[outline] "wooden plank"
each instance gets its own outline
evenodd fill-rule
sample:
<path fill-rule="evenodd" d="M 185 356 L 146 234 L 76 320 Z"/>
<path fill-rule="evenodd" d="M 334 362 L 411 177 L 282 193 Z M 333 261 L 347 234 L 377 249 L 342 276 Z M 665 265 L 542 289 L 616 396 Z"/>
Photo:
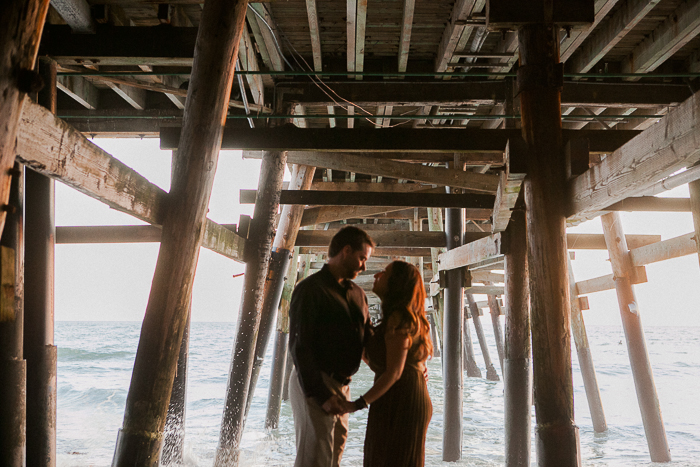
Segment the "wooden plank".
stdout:
<path fill-rule="evenodd" d="M 504 165 L 504 152 L 394 152 L 363 152 L 361 155 L 375 159 L 386 159 L 407 162 L 430 163 L 442 163 L 453 162 L 456 156 L 459 159 L 460 163 L 467 167 L 482 167 L 486 165 L 494 167 L 500 167 Z M 260 159 L 261 151 L 250 151 L 244 150 L 242 154 L 244 159 Z M 351 192 L 354 188 L 348 188 Z M 362 191 L 373 191 L 371 190 L 359 190 Z"/>
<path fill-rule="evenodd" d="M 330 182 L 314 181 L 309 190 L 328 191 L 346 191 L 367 192 L 400 193 L 420 191 L 434 190 L 433 185 L 428 185 L 416 183 L 382 183 L 360 182 Z M 439 188 L 440 192 L 444 193 L 444 188 Z"/>
<path fill-rule="evenodd" d="M 501 273 L 495 273 L 491 271 L 483 270 L 470 271 L 472 282 L 476 282 L 483 283 L 487 282 L 498 283 L 504 283 L 505 279 L 505 275 Z"/>
<path fill-rule="evenodd" d="M 559 25 L 576 26 L 586 26 L 594 21 L 594 0 L 569 0 L 565 2 L 546 2 L 540 1 L 514 3 L 508 0 L 490 0 L 487 21 L 488 27 L 493 30 L 508 29 L 515 29 L 526 24 L 553 22 Z M 547 5 L 551 8 L 547 11 Z"/>
<path fill-rule="evenodd" d="M 288 151 L 288 160 L 292 163 L 307 165 L 323 168 L 410 180 L 425 183 L 462 188 L 471 192 L 495 194 L 498 183 L 498 176 L 459 171 L 455 170 L 387 160 L 377 160 L 362 156 L 350 154 Z M 334 131 L 342 131 L 338 129 Z"/>
<path fill-rule="evenodd" d="M 661 0 L 626 0 L 620 3 L 620 8 L 598 28 L 597 32 L 590 36 L 567 62 L 566 66 L 569 71 L 576 73 L 583 73 L 587 72 L 614 47 L 658 4 Z"/>
<path fill-rule="evenodd" d="M 495 295 L 504 295 L 504 286 L 491 286 L 493 285 L 488 286 L 484 285 L 485 286 L 473 286 L 464 288 L 464 292 L 467 294 L 474 294 Z"/>
<path fill-rule="evenodd" d="M 78 76 L 58 76 L 56 84 L 58 89 L 59 89 L 86 108 L 93 110 L 97 109 L 99 105 L 99 91 L 90 81 Z"/>
<path fill-rule="evenodd" d="M 409 53 L 415 6 L 415 0 L 404 0 L 403 17 L 402 22 L 401 35 L 399 41 L 398 66 L 398 72 L 402 73 L 406 71 Z"/>
<path fill-rule="evenodd" d="M 519 155 L 519 160 L 523 160 L 526 155 L 526 151 L 521 150 L 521 145 L 515 145 L 509 141 L 505 151 L 506 157 L 506 165 L 504 170 L 499 173 L 499 185 L 494 205 L 494 211 L 492 219 L 492 232 L 501 232 L 506 229 L 510 220 L 512 211 L 519 197 L 522 183 L 526 175 L 525 173 L 512 173 L 510 169 L 510 161 L 512 154 L 516 147 L 523 153 Z"/>
<path fill-rule="evenodd" d="M 696 94 L 673 110 L 658 123 L 611 154 L 600 163 L 571 181 L 568 188 L 570 204 L 567 211 L 569 222 L 575 222 L 595 215 L 595 213 L 619 201 L 643 192 L 655 183 L 681 169 L 692 165 L 700 159 L 700 146 L 697 141 L 700 134 L 700 95 Z"/>
<path fill-rule="evenodd" d="M 418 107 L 425 106 L 495 105 L 506 100 L 507 84 L 502 80 L 495 80 L 473 81 L 466 86 L 458 81 L 409 81 L 401 80 L 371 81 L 331 81 L 325 82 L 338 94 L 359 106 L 391 105 L 395 107 L 404 106 Z M 593 106 L 654 108 L 682 102 L 693 94 L 685 85 L 643 82 L 601 83 L 577 80 L 565 82 L 562 90 L 561 103 L 563 107 L 576 106 Z M 300 82 L 285 83 L 280 81 L 277 86 L 278 94 L 285 103 L 312 106 L 336 105 L 332 98 L 312 83 Z"/>
<path fill-rule="evenodd" d="M 428 248 L 433 247 L 437 248 L 445 246 L 445 236 L 443 232 L 401 231 L 372 231 L 370 235 L 378 247 L 417 247 Z M 305 247 L 310 246 L 325 246 L 329 245 L 332 238 L 338 231 L 332 230 L 300 230 L 297 236 L 296 245 Z"/>
<path fill-rule="evenodd" d="M 373 252 L 373 257 L 388 257 L 402 260 L 406 257 L 419 257 L 430 258 L 430 248 L 410 247 L 377 247 Z M 327 244 L 326 246 L 322 246 L 300 247 L 300 254 L 326 254 L 328 250 Z"/>
<path fill-rule="evenodd" d="M 397 193 L 346 191 L 317 191 L 283 190 L 281 193 L 280 204 L 285 205 L 363 206 L 433 207 L 445 207 L 483 209 L 490 208 L 493 204 L 494 197 L 490 195 L 468 194 L 453 194 L 439 193 L 429 193 L 425 191 L 418 193 Z M 240 204 L 255 204 L 256 190 L 240 190 Z"/>
<path fill-rule="evenodd" d="M 25 93 L 37 91 L 36 75 L 34 71 L 38 48 L 49 5 L 48 0 L 35 0 L 25 1 L 15 0 L 0 2 L 0 17 L 3 25 L 0 29 L 0 48 L 3 54 L 0 64 L 0 206 L 5 206 L 9 202 L 11 181 L 10 173 L 15 161 L 15 146 L 18 129 L 23 107 L 30 102 Z M 0 214 L 0 235 L 4 227 L 6 211 L 2 210 Z"/>
<path fill-rule="evenodd" d="M 656 69 L 700 33 L 700 1 L 690 0 L 682 3 L 665 21 L 643 40 L 621 64 L 621 72 L 626 73 L 642 73 L 652 71 Z"/>
<path fill-rule="evenodd" d="M 448 251 L 439 255 L 438 264 L 438 270 L 441 271 L 449 270 L 472 265 L 483 261 L 503 257 L 500 247 L 501 241 L 501 235 L 498 233 L 466 244 Z"/>
<path fill-rule="evenodd" d="M 445 29 L 436 55 L 437 59 L 435 69 L 436 72 L 444 72 L 449 64 L 458 42 L 464 31 L 466 24 L 466 20 L 473 10 L 477 0 L 457 0 L 453 6 L 452 12 L 450 16 L 450 20 Z"/>
<path fill-rule="evenodd" d="M 96 29 L 95 22 L 92 17 L 89 3 L 85 0 L 52 0 L 51 5 L 71 29 L 73 33 L 82 34 L 94 33 Z"/>
<path fill-rule="evenodd" d="M 318 72 L 322 71 L 322 64 L 321 43 L 316 6 L 316 0 L 306 0 L 306 6 L 312 50 L 314 70 Z"/>
<path fill-rule="evenodd" d="M 567 31 L 567 36 L 560 45 L 560 61 L 565 62 L 583 42 L 597 27 L 602 22 L 619 0 L 596 0 L 594 5 L 595 13 L 594 21 L 590 24 L 581 29 Z"/>
<path fill-rule="evenodd" d="M 239 46 L 239 51 L 238 56 L 239 60 L 239 64 L 242 70 L 255 71 L 261 71 L 258 62 L 256 52 L 249 34 L 246 27 L 244 28 Z M 260 106 L 264 106 L 264 83 L 261 75 L 246 75 L 245 77 L 248 84 L 255 103 Z"/>
<path fill-rule="evenodd" d="M 579 295 L 585 295 L 602 291 L 611 290 L 615 289 L 614 274 L 610 274 L 608 275 L 582 281 L 576 282 L 577 291 Z M 631 277 L 632 284 L 646 283 L 648 281 L 645 268 L 642 265 L 634 268 L 632 279 Z"/>
<path fill-rule="evenodd" d="M 109 81 L 103 82 L 114 91 L 118 95 L 134 108 L 138 110 L 145 110 L 146 106 L 146 91 L 143 89 L 131 86 L 127 86 L 123 84 L 119 84 Z"/>
<path fill-rule="evenodd" d="M 652 196 L 643 196 L 641 197 L 633 197 L 627 198 L 604 209 L 607 211 L 650 212 L 691 212 L 690 198 L 660 198 Z"/>
<path fill-rule="evenodd" d="M 41 106 L 28 102 L 23 112 L 17 139 L 17 160 L 40 173 L 56 179 L 109 206 L 151 224 L 160 225 L 163 220 L 163 208 L 167 193 L 101 149 Z M 204 246 L 232 259 L 242 261 L 244 239 L 225 228 L 207 219 Z"/>
<path fill-rule="evenodd" d="M 402 210 L 401 208 L 391 207 L 383 207 L 379 206 L 375 207 L 354 206 L 352 207 L 318 207 L 306 209 L 302 217 L 301 226 L 307 226 L 331 222 L 348 219 L 361 218 L 365 218 L 389 212 Z"/>
<path fill-rule="evenodd" d="M 346 59 L 347 71 L 354 72 L 355 70 L 356 46 L 356 29 L 357 7 L 357 0 L 346 0 L 346 7 L 347 11 L 346 20 L 347 38 Z M 350 123 L 351 119 L 347 122 Z M 347 77 L 351 79 L 351 76 Z"/>
<path fill-rule="evenodd" d="M 567 247 L 570 250 L 607 249 L 604 238 L 602 234 L 576 234 L 570 233 L 566 235 Z M 627 243 L 633 248 L 638 248 L 644 246 L 653 244 L 661 241 L 661 235 L 641 235 L 627 234 L 626 239 Z"/>
<path fill-rule="evenodd" d="M 226 127 L 222 142 L 222 149 L 236 149 L 254 151 L 268 150 L 335 152 L 429 152 L 433 153 L 456 152 L 490 152 L 503 153 L 508 140 L 522 137 L 520 129 L 498 129 L 494 130 L 464 129 L 457 131 L 447 131 L 436 129 L 418 129 L 390 128 L 379 131 L 372 128 L 349 129 L 345 128 L 312 128 L 304 129 L 287 126 L 271 128 L 243 128 L 239 126 L 235 129 Z M 633 130 L 619 131 L 571 130 L 563 132 L 564 142 L 574 137 L 584 137 L 589 139 L 591 153 L 611 153 L 642 132 Z M 160 133 L 161 149 L 177 149 L 181 129 L 177 127 L 162 127 Z"/>
<path fill-rule="evenodd" d="M 651 244 L 630 249 L 630 259 L 633 266 L 641 266 L 656 262 L 688 255 L 695 254 L 698 252 L 695 237 L 695 232 L 683 235 Z"/>
<path fill-rule="evenodd" d="M 270 69 L 278 71 L 284 70 L 284 62 L 276 45 L 275 38 L 270 30 L 277 32 L 277 28 L 274 20 L 270 15 L 265 7 L 260 3 L 251 3 L 248 5 L 261 16 L 256 15 L 256 20 L 268 54 L 270 58 L 271 64 Z"/>
<path fill-rule="evenodd" d="M 366 24 L 367 16 L 368 0 L 357 0 L 356 7 L 356 18 L 355 22 L 356 26 L 355 39 L 355 56 L 354 58 L 355 62 L 354 69 L 356 72 L 360 72 L 364 71 L 365 43 L 366 37 Z M 355 76 L 356 80 L 361 80 L 362 76 Z"/>

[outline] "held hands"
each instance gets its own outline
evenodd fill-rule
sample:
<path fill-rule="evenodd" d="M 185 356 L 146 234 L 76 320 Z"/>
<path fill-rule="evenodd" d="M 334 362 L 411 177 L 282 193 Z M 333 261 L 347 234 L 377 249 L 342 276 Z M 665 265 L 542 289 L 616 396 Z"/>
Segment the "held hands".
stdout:
<path fill-rule="evenodd" d="M 360 404 L 363 406 L 359 406 L 357 401 L 353 402 L 346 400 L 337 395 L 333 395 L 322 405 L 322 409 L 326 412 L 333 415 L 343 415 L 347 413 L 351 413 L 366 407 L 367 405 L 366 403 Z"/>

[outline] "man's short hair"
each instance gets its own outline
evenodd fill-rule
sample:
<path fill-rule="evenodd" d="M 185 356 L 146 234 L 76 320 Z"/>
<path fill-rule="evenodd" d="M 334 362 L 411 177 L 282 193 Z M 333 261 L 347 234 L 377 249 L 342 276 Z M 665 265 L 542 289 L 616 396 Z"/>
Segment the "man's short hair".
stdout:
<path fill-rule="evenodd" d="M 332 239 L 329 246 L 328 255 L 330 257 L 334 257 L 342 251 L 344 247 L 348 245 L 352 247 L 353 251 L 361 250 L 365 244 L 373 248 L 376 246 L 372 239 L 365 231 L 353 226 L 346 226 L 337 232 Z"/>

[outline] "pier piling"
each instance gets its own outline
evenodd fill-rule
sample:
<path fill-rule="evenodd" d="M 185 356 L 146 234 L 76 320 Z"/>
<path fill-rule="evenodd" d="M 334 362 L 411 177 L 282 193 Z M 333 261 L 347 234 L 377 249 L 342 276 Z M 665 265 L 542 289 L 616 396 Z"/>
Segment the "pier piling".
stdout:
<path fill-rule="evenodd" d="M 652 370 L 646 346 L 638 302 L 631 282 L 632 272 L 632 267 L 627 244 L 622 227 L 619 213 L 613 212 L 601 216 L 606 243 L 608 248 L 625 336 L 637 395 L 650 454 L 652 462 L 671 462 L 670 448 L 668 444 Z"/>
<path fill-rule="evenodd" d="M 472 319 L 479 343 L 486 368 L 486 378 L 490 381 L 500 381 L 499 377 L 490 358 L 489 352 L 482 325 L 480 320 L 479 309 L 472 294 L 468 293 L 466 295 L 468 305 L 472 318 Z"/>
<path fill-rule="evenodd" d="M 443 461 L 456 461 L 462 458 L 462 416 L 463 384 L 462 361 L 462 339 L 464 298 L 463 287 L 463 269 L 446 270 L 445 306 L 443 336 L 444 407 L 443 444 Z M 463 227 L 464 223 L 462 209 L 446 209 L 445 218 L 445 231 L 448 250 L 458 247 L 462 244 Z"/>

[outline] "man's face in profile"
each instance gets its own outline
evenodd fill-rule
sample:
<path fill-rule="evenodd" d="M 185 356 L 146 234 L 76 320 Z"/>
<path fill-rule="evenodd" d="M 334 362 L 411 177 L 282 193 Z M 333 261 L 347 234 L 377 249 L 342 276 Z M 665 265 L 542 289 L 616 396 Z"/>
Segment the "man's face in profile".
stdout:
<path fill-rule="evenodd" d="M 358 250 L 353 250 L 351 246 L 347 245 L 342 249 L 344 272 L 344 278 L 352 280 L 356 278 L 360 272 L 366 271 L 366 263 L 369 259 L 372 253 L 372 247 L 367 244 L 363 244 L 362 248 Z"/>

